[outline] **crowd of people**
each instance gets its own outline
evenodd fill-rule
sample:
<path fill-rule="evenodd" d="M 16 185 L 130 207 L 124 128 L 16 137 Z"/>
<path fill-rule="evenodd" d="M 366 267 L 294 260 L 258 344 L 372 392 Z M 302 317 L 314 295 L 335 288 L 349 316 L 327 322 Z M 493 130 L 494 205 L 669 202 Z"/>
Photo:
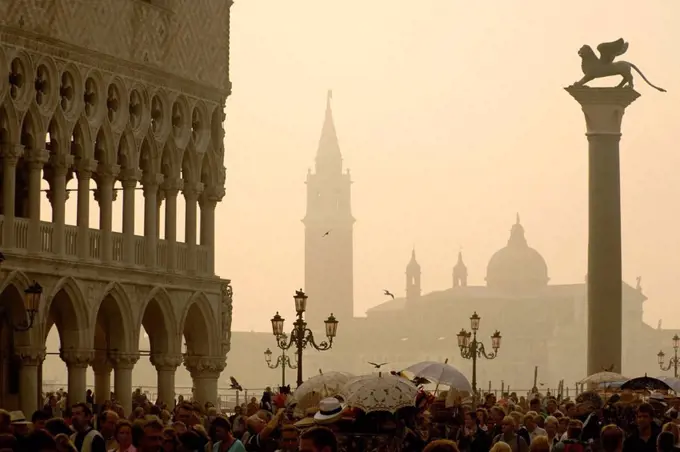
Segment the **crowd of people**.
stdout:
<path fill-rule="evenodd" d="M 66 407 L 62 393 L 48 396 L 44 407 L 26 419 L 21 412 L 0 411 L 0 451 L 73 452 L 247 452 L 357 452 L 361 451 L 452 452 L 661 452 L 680 451 L 680 400 L 666 402 L 663 397 L 636 398 L 634 403 L 626 402 L 619 393 L 605 401 L 595 392 L 582 393 L 575 401 L 536 394 L 526 398 L 517 398 L 515 394 L 506 394 L 499 400 L 491 393 L 479 401 L 457 399 L 453 406 L 438 411 L 436 398 L 424 392 L 413 407 L 393 414 L 379 413 L 363 415 L 345 406 L 341 397 L 328 397 L 320 401 L 315 409 L 300 413 L 289 394 L 267 390 L 259 401 L 254 398 L 228 412 L 219 412 L 211 403 L 201 404 L 179 398 L 170 407 L 158 401 L 153 403 L 138 391 L 133 396 L 133 412 L 125 413 L 115 401 L 96 405 L 88 392 L 87 401 Z"/>

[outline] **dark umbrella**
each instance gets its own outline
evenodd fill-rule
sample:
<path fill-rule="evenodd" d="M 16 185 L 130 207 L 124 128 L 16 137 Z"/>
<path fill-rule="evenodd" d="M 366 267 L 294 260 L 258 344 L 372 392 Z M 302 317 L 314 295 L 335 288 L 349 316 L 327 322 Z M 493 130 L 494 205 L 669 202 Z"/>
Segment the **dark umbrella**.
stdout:
<path fill-rule="evenodd" d="M 636 391 L 637 390 L 658 391 L 667 391 L 672 389 L 667 383 L 657 378 L 649 377 L 646 375 L 643 377 L 639 377 L 631 379 L 627 381 L 622 385 L 621 385 L 620 389 L 625 390 L 627 389 Z"/>

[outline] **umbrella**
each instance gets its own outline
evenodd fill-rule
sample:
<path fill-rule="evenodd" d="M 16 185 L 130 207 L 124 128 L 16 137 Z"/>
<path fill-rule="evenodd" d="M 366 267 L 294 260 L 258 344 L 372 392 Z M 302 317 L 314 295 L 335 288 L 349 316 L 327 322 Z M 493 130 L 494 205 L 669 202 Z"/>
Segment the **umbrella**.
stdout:
<path fill-rule="evenodd" d="M 679 394 L 680 394 L 680 379 L 674 377 L 668 376 L 661 376 L 657 377 L 657 379 L 665 383 L 674 391 Z"/>
<path fill-rule="evenodd" d="M 603 371 L 591 375 L 580 381 L 579 384 L 593 384 L 598 385 L 611 383 L 615 383 L 628 380 L 629 379 L 620 374 L 612 372 Z"/>
<path fill-rule="evenodd" d="M 310 378 L 298 387 L 295 391 L 293 395 L 295 401 L 300 401 L 306 399 L 311 393 L 318 393 L 322 398 L 335 396 L 348 381 L 354 377 L 353 375 L 345 372 L 333 372 L 322 373 Z"/>
<path fill-rule="evenodd" d="M 402 408 L 415 406 L 416 397 L 418 393 L 417 387 L 407 380 L 397 376 L 379 373 L 378 375 L 366 375 L 357 377 L 349 381 L 341 391 L 347 406 L 360 409 L 366 413 L 383 411 L 393 413 Z"/>
<path fill-rule="evenodd" d="M 672 389 L 667 383 L 657 378 L 649 377 L 645 375 L 644 377 L 639 377 L 631 379 L 625 382 L 620 388 L 623 390 L 638 390 L 659 391 L 667 391 Z"/>
<path fill-rule="evenodd" d="M 472 386 L 463 373 L 446 363 L 442 363 L 433 361 L 424 361 L 408 367 L 405 371 L 414 374 L 415 377 L 424 378 L 450 387 L 459 391 L 464 391 L 472 393 Z"/>

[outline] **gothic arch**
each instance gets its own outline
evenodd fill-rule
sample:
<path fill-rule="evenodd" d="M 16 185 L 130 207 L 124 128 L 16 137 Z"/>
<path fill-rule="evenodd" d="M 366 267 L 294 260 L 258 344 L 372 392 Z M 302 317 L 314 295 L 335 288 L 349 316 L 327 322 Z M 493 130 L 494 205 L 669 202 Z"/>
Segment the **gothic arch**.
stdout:
<path fill-rule="evenodd" d="M 42 117 L 34 103 L 33 103 L 25 113 L 21 122 L 21 133 L 20 142 L 28 149 L 33 149 L 42 148 L 46 134 L 46 130 L 43 124 Z M 26 135 L 26 134 L 30 135 L 30 139 Z"/>
<path fill-rule="evenodd" d="M 180 349 L 180 336 L 177 329 L 178 324 L 173 309 L 172 301 L 167 291 L 162 286 L 154 286 L 146 297 L 140 308 L 135 330 L 134 334 L 135 346 L 139 343 L 139 334 L 143 326 L 149 336 L 152 353 L 179 353 Z"/>
<path fill-rule="evenodd" d="M 117 159 L 117 150 L 115 145 L 112 131 L 108 122 L 104 122 L 99 129 L 96 135 L 96 141 L 94 151 L 95 160 L 104 165 L 112 165 L 116 163 Z"/>
<path fill-rule="evenodd" d="M 30 284 L 30 280 L 22 271 L 14 270 L 0 283 L 0 305 L 2 310 L 7 313 L 15 324 L 19 324 L 26 321 L 27 317 L 24 301 L 24 291 Z M 10 329 L 8 334 L 13 337 L 13 345 L 28 346 L 36 342 L 33 335 L 36 328 L 32 328 L 31 330 L 23 332 L 16 332 Z M 36 317 L 34 325 L 39 324 L 39 319 Z M 6 333 L 0 332 L 0 336 L 6 336 Z M 0 329 L 4 326 L 4 321 Z M 4 346 L 8 345 L 3 343 Z"/>
<path fill-rule="evenodd" d="M 117 164 L 123 169 L 133 169 L 137 167 L 135 164 L 138 160 L 135 140 L 132 132 L 128 126 L 122 134 L 117 147 Z"/>
<path fill-rule="evenodd" d="M 61 109 L 57 109 L 57 111 L 53 114 L 46 130 L 50 135 L 50 142 L 56 143 L 57 147 L 56 149 L 50 149 L 50 154 L 60 155 L 68 155 L 69 151 L 68 145 L 69 145 L 70 136 L 67 131 L 68 129 L 65 118 Z"/>
<path fill-rule="evenodd" d="M 88 160 L 93 159 L 94 148 L 93 144 L 94 144 L 91 134 L 90 126 L 85 116 L 80 116 L 80 117 L 75 124 L 72 130 L 71 136 L 76 137 L 77 135 L 81 142 L 75 144 L 81 148 L 77 149 L 72 149 L 71 152 L 75 157 L 79 157 Z"/>
<path fill-rule="evenodd" d="M 211 152 L 206 152 L 203 156 L 201 164 L 200 180 L 204 185 L 206 187 L 212 187 L 217 185 L 217 169 L 218 167 L 215 161 L 214 154 Z"/>
<path fill-rule="evenodd" d="M 203 292 L 199 291 L 193 294 L 189 299 L 182 314 L 180 322 L 180 332 L 185 338 L 187 346 L 186 353 L 190 355 L 211 356 L 218 354 L 214 319 L 218 318 L 213 310 L 209 301 Z"/>
<path fill-rule="evenodd" d="M 102 348 L 96 343 L 101 333 L 106 333 L 111 342 L 106 344 L 120 352 L 128 352 L 135 348 L 131 346 L 133 335 L 132 328 L 134 324 L 130 299 L 121 285 L 117 282 L 111 282 L 106 287 L 101 297 L 92 308 L 89 318 L 89 324 L 95 326 L 94 337 L 95 348 Z M 100 325 L 100 320 L 107 320 L 107 325 Z M 107 330 L 108 326 L 113 327 L 116 331 Z M 104 318 L 100 319 L 100 312 Z"/>
<path fill-rule="evenodd" d="M 43 321 L 42 342 L 46 341 L 52 322 L 56 324 L 59 332 L 62 348 L 81 348 L 89 344 L 85 333 L 89 330 L 86 320 L 89 318 L 86 298 L 77 282 L 73 277 L 68 276 L 62 278 L 55 284 L 45 302 L 41 307 L 41 312 L 39 316 Z"/>
<path fill-rule="evenodd" d="M 17 143 L 18 139 L 17 134 L 19 133 L 17 129 L 18 121 L 17 113 L 12 102 L 6 99 L 0 107 L 0 143 Z"/>
<path fill-rule="evenodd" d="M 192 183 L 195 182 L 199 182 L 200 178 L 196 168 L 200 168 L 198 159 L 199 155 L 191 144 L 184 150 L 181 156 L 181 174 L 183 181 Z"/>
<path fill-rule="evenodd" d="M 14 285 L 18 290 L 22 292 L 31 284 L 31 280 L 27 276 L 27 275 L 19 270 L 13 270 L 9 275 L 0 282 L 0 294 L 10 285 Z"/>
<path fill-rule="evenodd" d="M 141 169 L 145 173 L 149 172 L 158 173 L 159 171 L 160 162 L 159 153 L 156 141 L 151 137 L 145 137 L 142 142 L 139 150 L 137 166 L 136 167 Z"/>
<path fill-rule="evenodd" d="M 180 174 L 180 168 L 177 162 L 177 154 L 178 152 L 175 146 L 169 139 L 164 146 L 161 158 L 161 164 L 160 168 L 161 172 L 166 178 L 170 177 L 174 177 Z"/>

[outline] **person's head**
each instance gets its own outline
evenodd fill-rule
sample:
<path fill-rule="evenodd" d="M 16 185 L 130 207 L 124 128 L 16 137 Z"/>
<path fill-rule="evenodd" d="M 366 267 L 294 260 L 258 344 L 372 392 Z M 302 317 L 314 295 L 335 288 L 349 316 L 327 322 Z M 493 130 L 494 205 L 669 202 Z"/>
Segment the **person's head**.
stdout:
<path fill-rule="evenodd" d="M 116 440 L 120 446 L 120 450 L 126 450 L 132 443 L 132 425 L 127 419 L 121 419 L 116 422 L 114 429 L 114 435 Z"/>
<path fill-rule="evenodd" d="M 580 439 L 581 434 L 583 429 L 583 422 L 577 419 L 571 419 L 568 424 L 567 431 L 567 435 L 569 439 Z"/>
<path fill-rule="evenodd" d="M 242 415 L 243 410 L 242 407 L 237 405 L 237 406 L 234 407 L 234 414 L 235 416 L 239 416 Z"/>
<path fill-rule="evenodd" d="M 616 425 L 611 424 L 602 428 L 600 435 L 600 441 L 603 452 L 619 452 L 623 449 L 624 434 L 623 430 Z"/>
<path fill-rule="evenodd" d="M 442 439 L 433 441 L 426 446 L 423 450 L 423 452 L 460 452 L 455 442 L 448 440 L 440 440 Z"/>
<path fill-rule="evenodd" d="M 183 433 L 187 431 L 187 427 L 185 423 L 180 421 L 175 421 L 172 425 L 174 430 L 176 431 L 178 435 Z"/>
<path fill-rule="evenodd" d="M 31 421 L 35 430 L 41 430 L 45 428 L 45 423 L 51 418 L 50 414 L 42 410 L 38 410 L 33 413 L 31 417 Z"/>
<path fill-rule="evenodd" d="M 522 413 L 518 411 L 511 411 L 509 415 L 513 418 L 515 425 L 515 430 L 519 429 L 522 424 L 523 426 L 523 417 L 524 417 Z"/>
<path fill-rule="evenodd" d="M 477 413 L 473 411 L 467 411 L 464 416 L 464 420 L 465 426 L 468 429 L 472 429 L 476 428 L 478 424 Z"/>
<path fill-rule="evenodd" d="M 113 411 L 109 410 L 107 411 L 103 411 L 98 418 L 98 429 L 103 436 L 107 439 L 113 437 L 116 431 L 116 427 L 119 420 L 118 414 Z"/>
<path fill-rule="evenodd" d="M 60 434 L 71 435 L 72 431 L 66 423 L 63 418 L 52 418 L 45 422 L 45 429 L 54 437 Z"/>
<path fill-rule="evenodd" d="M 546 410 L 549 414 L 553 414 L 556 410 L 557 412 L 558 406 L 557 402 L 555 399 L 551 398 L 552 399 L 549 399 L 546 406 Z"/>
<path fill-rule="evenodd" d="M 566 432 L 568 428 L 568 426 L 570 419 L 569 417 L 561 417 L 563 418 L 558 418 L 558 434 L 562 434 Z"/>
<path fill-rule="evenodd" d="M 502 441 L 497 441 L 490 450 L 490 452 L 512 452 L 512 450 L 510 446 L 506 443 Z"/>
<path fill-rule="evenodd" d="M 178 433 L 172 428 L 168 427 L 163 430 L 163 452 L 175 452 L 179 443 L 178 440 Z"/>
<path fill-rule="evenodd" d="M 178 407 L 176 411 L 175 417 L 175 421 L 183 422 L 185 426 L 190 424 L 191 418 L 192 413 L 194 408 L 191 404 L 187 402 L 182 402 Z"/>
<path fill-rule="evenodd" d="M 488 411 L 484 408 L 481 407 L 476 409 L 476 416 L 479 422 L 477 423 L 484 425 L 488 423 L 489 418 Z"/>
<path fill-rule="evenodd" d="M 540 416 L 536 413 L 537 412 L 532 411 L 530 411 L 525 414 L 524 419 L 524 424 L 528 431 L 531 432 L 536 428 L 536 418 Z"/>
<path fill-rule="evenodd" d="M 532 440 L 530 445 L 529 452 L 550 452 L 551 448 L 550 449 L 550 444 L 546 436 L 537 436 Z"/>
<path fill-rule="evenodd" d="M 676 445 L 680 440 L 680 428 L 677 423 L 669 422 L 663 425 L 662 431 L 666 431 L 671 432 L 674 436 L 676 441 Z"/>
<path fill-rule="evenodd" d="M 551 438 L 557 435 L 558 423 L 558 419 L 553 416 L 549 416 L 545 419 L 544 428 L 549 437 Z"/>
<path fill-rule="evenodd" d="M 227 441 L 231 440 L 232 436 L 232 427 L 230 421 L 226 417 L 220 416 L 216 416 L 211 423 L 209 434 L 210 438 L 214 441 Z"/>
<path fill-rule="evenodd" d="M 515 419 L 511 416 L 508 415 L 503 418 L 502 423 L 502 430 L 503 434 L 507 434 L 506 435 L 514 433 L 516 426 Z"/>
<path fill-rule="evenodd" d="M 28 437 L 25 446 L 29 450 L 39 452 L 50 452 L 57 451 L 57 444 L 53 437 L 46 430 L 40 429 L 32 432 Z"/>
<path fill-rule="evenodd" d="M 490 410 L 491 417 L 494 421 L 496 423 L 501 423 L 506 414 L 506 413 L 501 406 L 495 405 Z"/>
<path fill-rule="evenodd" d="M 314 427 L 302 433 L 300 437 L 300 447 L 299 445 L 300 452 L 338 452 L 338 445 L 336 436 L 330 429 L 323 427 Z"/>
<path fill-rule="evenodd" d="M 282 427 L 280 431 L 279 448 L 282 452 L 296 452 L 298 449 L 299 437 L 299 433 L 297 429 L 294 425 L 288 424 Z"/>
<path fill-rule="evenodd" d="M 643 403 L 637 408 L 636 421 L 637 425 L 641 430 L 645 430 L 650 428 L 653 418 L 654 414 L 654 410 L 651 404 L 647 403 Z"/>
<path fill-rule="evenodd" d="M 140 452 L 157 452 L 161 449 L 163 442 L 163 425 L 156 419 L 151 419 L 153 420 L 146 421 L 143 426 L 143 434 L 139 443 L 139 447 Z"/>
<path fill-rule="evenodd" d="M 72 406 L 72 415 L 71 413 L 73 427 L 78 431 L 83 431 L 90 427 L 92 418 L 92 412 L 88 405 L 84 403 L 78 403 Z"/>
<path fill-rule="evenodd" d="M 576 417 L 577 415 L 577 408 L 575 403 L 570 401 L 566 403 L 565 404 L 565 413 L 567 417 Z"/>
<path fill-rule="evenodd" d="M 534 399 L 531 399 L 529 408 L 533 411 L 540 412 L 541 410 L 541 403 L 540 399 L 536 398 L 532 398 Z"/>
<path fill-rule="evenodd" d="M 674 450 L 675 442 L 675 437 L 671 432 L 667 431 L 663 431 L 658 435 L 657 440 L 657 444 L 656 442 L 658 452 L 671 452 Z"/>

